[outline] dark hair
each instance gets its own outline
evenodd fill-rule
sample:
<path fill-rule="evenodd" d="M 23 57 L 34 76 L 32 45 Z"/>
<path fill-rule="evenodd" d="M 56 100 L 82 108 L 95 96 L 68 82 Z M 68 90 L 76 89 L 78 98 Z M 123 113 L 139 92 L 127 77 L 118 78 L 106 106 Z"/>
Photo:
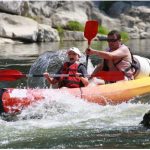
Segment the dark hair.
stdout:
<path fill-rule="evenodd" d="M 120 40 L 121 38 L 121 34 L 118 32 L 120 31 L 114 30 L 110 31 L 108 34 L 108 36 L 111 35 L 116 35 L 117 36 L 117 40 Z"/>

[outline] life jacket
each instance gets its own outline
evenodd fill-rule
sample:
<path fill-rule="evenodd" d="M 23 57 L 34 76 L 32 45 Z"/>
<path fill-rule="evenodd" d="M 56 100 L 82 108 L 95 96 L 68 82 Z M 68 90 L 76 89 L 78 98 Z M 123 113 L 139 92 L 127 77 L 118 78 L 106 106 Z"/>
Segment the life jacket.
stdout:
<path fill-rule="evenodd" d="M 66 77 L 60 77 L 59 83 L 58 87 L 59 85 L 59 88 L 64 87 L 72 88 L 76 88 L 83 87 L 84 86 L 82 82 L 79 80 L 81 79 L 79 79 L 74 76 L 70 76 Z M 61 73 L 61 74 L 65 74 L 74 75 L 77 73 L 78 73 L 78 69 L 80 65 L 84 65 L 83 64 L 77 63 L 75 63 L 71 65 L 69 64 L 71 63 L 67 62 L 65 63 L 64 63 Z"/>
<path fill-rule="evenodd" d="M 124 74 L 129 80 L 133 78 L 132 77 L 135 73 L 136 75 L 137 70 L 139 69 L 139 65 L 138 64 L 135 60 L 132 53 L 128 47 L 131 56 L 132 62 L 126 61 L 126 63 L 130 63 L 128 64 L 130 65 L 123 70 L 120 69 L 122 68 L 117 66 L 119 66 L 119 64 L 123 63 L 124 60 L 125 62 L 124 58 L 122 58 L 117 62 L 114 63 L 113 61 L 113 65 L 115 66 L 116 70 L 124 72 Z M 106 59 L 104 59 L 103 66 L 102 70 L 107 71 L 109 71 L 108 62 Z M 128 72 L 130 71 L 133 72 L 129 74 Z"/>

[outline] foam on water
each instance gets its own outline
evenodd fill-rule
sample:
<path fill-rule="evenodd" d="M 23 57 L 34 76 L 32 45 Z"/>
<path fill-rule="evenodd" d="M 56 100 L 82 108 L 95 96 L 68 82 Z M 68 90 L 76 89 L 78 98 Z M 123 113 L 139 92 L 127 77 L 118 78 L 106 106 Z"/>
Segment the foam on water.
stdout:
<path fill-rule="evenodd" d="M 138 103 L 134 104 L 129 102 L 130 103 L 124 103 L 114 106 L 110 105 L 102 106 L 99 105 L 94 103 L 90 103 L 85 100 L 73 96 L 68 93 L 57 92 L 49 93 L 50 92 L 45 93 L 46 98 L 42 101 L 35 103 L 22 111 L 21 114 L 17 115 L 17 121 L 13 122 L 6 122 L 2 120 L 0 120 L 0 124 L 3 125 L 7 125 L 8 124 L 12 126 L 17 129 L 21 129 L 34 127 L 39 128 L 52 128 L 70 126 L 80 128 L 84 127 L 85 128 L 103 128 L 107 127 L 128 126 L 134 126 L 138 125 L 140 121 L 141 121 L 144 114 L 149 108 L 149 104 L 144 104 Z M 22 95 L 21 93 L 18 94 Z"/>
<path fill-rule="evenodd" d="M 40 102 L 36 103 L 29 107 L 25 109 L 17 116 L 17 120 L 9 122 L 0 119 L 0 126 L 1 126 L 0 130 L 1 134 L 0 141 L 0 145 L 6 145 L 12 143 L 16 141 L 28 141 L 41 135 L 41 136 L 47 133 L 47 129 L 50 134 L 49 137 L 57 135 L 60 131 L 64 132 L 64 129 L 70 130 L 83 129 L 81 130 L 90 129 L 94 129 L 106 130 L 112 130 L 115 128 L 121 128 L 133 126 L 139 126 L 139 122 L 141 121 L 144 114 L 148 109 L 149 111 L 150 104 L 132 103 L 124 103 L 114 106 L 110 105 L 102 106 L 94 103 L 90 103 L 85 100 L 75 97 L 67 93 L 55 92 L 52 97 L 49 92 L 46 95 L 46 99 Z"/>
<path fill-rule="evenodd" d="M 22 98 L 27 97 L 27 90 L 26 89 L 22 89 L 22 92 L 18 92 L 21 90 L 17 89 L 13 90 L 10 94 L 10 99 L 12 97 L 16 97 L 16 94 L 18 98 Z"/>

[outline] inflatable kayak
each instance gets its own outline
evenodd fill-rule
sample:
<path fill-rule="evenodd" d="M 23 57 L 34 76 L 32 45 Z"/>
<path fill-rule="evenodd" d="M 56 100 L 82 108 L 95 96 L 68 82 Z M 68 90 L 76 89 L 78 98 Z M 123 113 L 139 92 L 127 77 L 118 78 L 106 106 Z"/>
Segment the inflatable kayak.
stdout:
<path fill-rule="evenodd" d="M 1 95 L 1 111 L 8 113 L 14 113 L 19 112 L 23 109 L 36 102 L 37 102 L 41 101 L 45 99 L 47 95 L 48 92 L 50 96 L 55 96 L 55 92 L 60 92 L 62 95 L 65 91 L 66 92 L 70 94 L 83 99 L 89 102 L 96 103 L 102 105 L 106 105 L 108 104 L 115 105 L 119 104 L 123 102 L 127 102 L 136 96 L 141 95 L 148 93 L 150 93 L 150 77 L 145 77 L 145 78 L 128 81 L 124 81 L 110 84 L 102 85 L 90 86 L 82 88 L 78 88 L 70 89 L 66 88 L 60 89 L 13 89 L 11 88 L 5 89 Z"/>

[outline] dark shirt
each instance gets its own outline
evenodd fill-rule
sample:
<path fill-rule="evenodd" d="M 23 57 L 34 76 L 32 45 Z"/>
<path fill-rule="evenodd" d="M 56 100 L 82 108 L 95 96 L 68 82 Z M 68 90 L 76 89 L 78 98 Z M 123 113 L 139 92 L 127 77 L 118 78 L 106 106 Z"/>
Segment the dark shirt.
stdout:
<path fill-rule="evenodd" d="M 80 66 L 79 64 L 78 71 L 80 73 L 85 77 L 84 75 L 87 75 L 87 71 L 86 67 L 82 64 Z"/>

